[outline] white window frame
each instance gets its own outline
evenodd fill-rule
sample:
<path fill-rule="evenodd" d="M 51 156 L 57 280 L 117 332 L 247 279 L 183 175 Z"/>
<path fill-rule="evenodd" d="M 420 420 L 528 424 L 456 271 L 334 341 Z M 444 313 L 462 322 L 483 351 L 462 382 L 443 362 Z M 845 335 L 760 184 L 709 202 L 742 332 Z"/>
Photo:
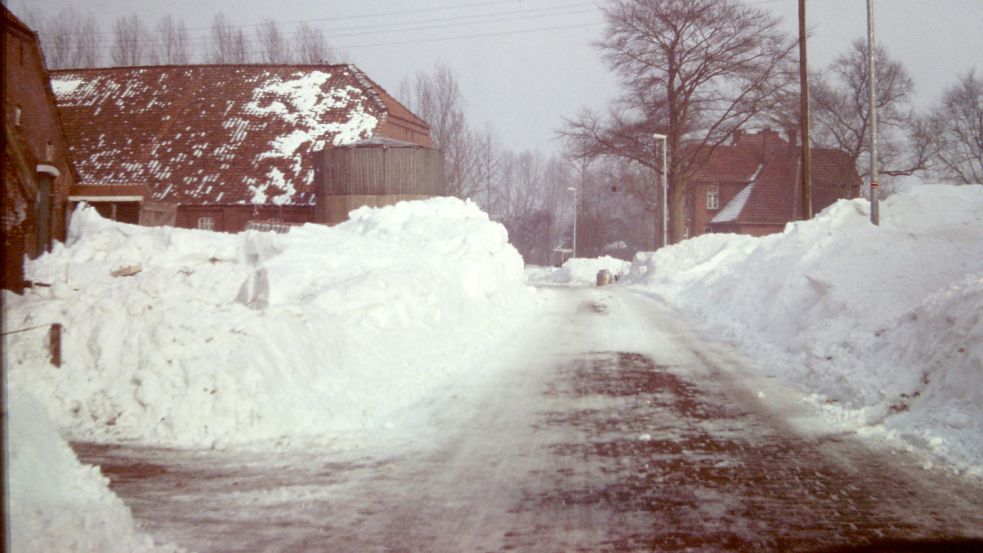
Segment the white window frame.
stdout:
<path fill-rule="evenodd" d="M 707 187 L 706 200 L 707 210 L 715 210 L 719 209 L 719 186 L 715 185 L 710 185 Z"/>

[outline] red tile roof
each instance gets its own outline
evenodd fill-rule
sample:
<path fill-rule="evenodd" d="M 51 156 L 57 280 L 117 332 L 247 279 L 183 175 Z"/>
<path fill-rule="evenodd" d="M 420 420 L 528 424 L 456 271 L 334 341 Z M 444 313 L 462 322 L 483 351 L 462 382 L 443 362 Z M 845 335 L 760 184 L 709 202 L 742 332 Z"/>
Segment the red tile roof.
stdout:
<path fill-rule="evenodd" d="M 764 130 L 758 133 L 739 135 L 734 144 L 719 146 L 696 175 L 695 181 L 702 184 L 747 183 L 747 187 L 717 214 L 710 224 L 781 224 L 801 218 L 800 193 L 800 148 L 785 141 L 774 131 Z M 861 180 L 847 153 L 837 150 L 813 148 L 811 154 L 813 208 L 816 213 L 840 198 L 849 198 L 858 196 Z"/>
<path fill-rule="evenodd" d="M 324 148 L 356 142 L 376 135 L 389 118 L 400 120 L 395 124 L 428 132 L 428 126 L 352 65 L 190 65 L 52 71 L 52 82 L 68 138 L 83 185 L 149 185 L 155 200 L 190 205 L 285 205 L 302 206 L 314 204 L 314 168 L 311 153 Z"/>

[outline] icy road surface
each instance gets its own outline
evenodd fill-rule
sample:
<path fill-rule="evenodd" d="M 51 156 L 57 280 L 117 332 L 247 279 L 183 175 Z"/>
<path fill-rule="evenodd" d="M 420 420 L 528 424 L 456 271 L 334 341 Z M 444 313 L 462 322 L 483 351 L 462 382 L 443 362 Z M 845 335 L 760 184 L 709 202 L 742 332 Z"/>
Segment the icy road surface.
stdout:
<path fill-rule="evenodd" d="M 488 370 L 450 391 L 439 400 L 408 413 L 389 430 L 344 439 L 326 448 L 262 453 L 153 450 L 76 444 L 83 461 L 100 465 L 144 528 L 158 539 L 201 552 L 439 552 L 534 551 L 815 550 L 839 545 L 918 539 L 983 538 L 983 487 L 940 470 L 925 470 L 927 460 L 826 429 L 795 394 L 749 372 L 745 361 L 725 348 L 702 342 L 680 325 L 666 306 L 621 290 L 560 288 L 537 327 L 487 363 Z"/>

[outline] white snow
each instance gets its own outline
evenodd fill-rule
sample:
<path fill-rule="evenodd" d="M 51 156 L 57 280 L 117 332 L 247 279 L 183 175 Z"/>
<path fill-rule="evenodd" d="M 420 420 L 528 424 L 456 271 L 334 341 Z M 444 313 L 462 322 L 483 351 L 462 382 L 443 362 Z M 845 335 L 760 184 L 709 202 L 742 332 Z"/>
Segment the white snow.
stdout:
<path fill-rule="evenodd" d="M 85 82 L 81 79 L 61 79 L 56 77 L 51 79 L 51 84 L 53 91 L 56 96 L 70 96 Z"/>
<path fill-rule="evenodd" d="M 882 203 L 881 226 L 869 223 L 869 204 L 866 200 L 839 201 L 810 221 L 789 224 L 783 233 L 760 238 L 717 234 L 702 236 L 656 252 L 637 255 L 626 280 L 635 288 L 668 300 L 707 334 L 739 345 L 759 361 L 763 371 L 812 394 L 832 418 L 865 434 L 880 434 L 935 453 L 972 472 L 983 472 L 983 186 L 924 185 L 893 195 Z"/>
<path fill-rule="evenodd" d="M 256 442 L 300 445 L 382 428 L 398 417 L 400 410 L 430 397 L 443 385 L 472 369 L 476 361 L 521 326 L 534 309 L 536 292 L 524 284 L 522 259 L 508 242 L 506 230 L 472 204 L 446 197 L 376 209 L 356 209 L 348 222 L 333 228 L 307 224 L 284 235 L 251 231 L 236 235 L 163 227 L 139 227 L 102 220 L 92 208 L 74 213 L 69 240 L 27 266 L 28 277 L 51 287 L 35 287 L 22 296 L 7 294 L 7 326 L 13 329 L 59 322 L 64 325 L 63 366 L 57 369 L 48 362 L 43 330 L 7 337 L 9 380 L 43 401 L 56 424 L 72 439 L 140 442 L 168 446 L 221 446 Z M 119 267 L 140 267 L 133 277 L 111 277 Z"/>
<path fill-rule="evenodd" d="M 604 256 L 597 258 L 570 258 L 559 268 L 552 268 L 538 267 L 527 270 L 527 280 L 534 283 L 546 283 L 584 285 L 595 285 L 598 272 L 602 270 L 608 270 L 613 275 L 621 276 L 627 274 L 630 266 L 629 262 L 609 256 Z"/>
<path fill-rule="evenodd" d="M 156 546 L 153 539 L 137 530 L 130 511 L 119 498 L 110 491 L 107 478 L 103 477 L 97 467 L 82 465 L 48 419 L 45 409 L 26 391 L 15 388 L 8 391 L 7 413 L 9 448 L 7 462 L 9 481 L 8 491 L 10 546 L 13 552 L 57 551 L 62 552 L 180 552 L 175 546 Z"/>
<path fill-rule="evenodd" d="M 257 114 L 280 119 L 288 123 L 285 127 L 292 130 L 273 139 L 269 145 L 269 151 L 259 156 L 260 160 L 268 158 L 293 161 L 291 174 L 287 175 L 274 167 L 267 172 L 267 180 L 249 188 L 253 191 L 251 203 L 259 205 L 270 199 L 270 186 L 276 186 L 288 191 L 272 197 L 274 205 L 281 205 L 290 201 L 295 193 L 294 182 L 303 179 L 309 184 L 311 179 L 301 173 L 300 155 L 308 151 L 317 151 L 331 145 L 335 146 L 353 143 L 368 137 L 378 125 L 378 119 L 366 111 L 364 92 L 352 86 L 332 87 L 329 83 L 332 74 L 316 71 L 297 72 L 292 79 L 282 80 L 278 77 L 272 78 L 254 90 L 252 100 L 246 106 L 247 110 Z M 340 121 L 337 114 L 343 114 Z"/>

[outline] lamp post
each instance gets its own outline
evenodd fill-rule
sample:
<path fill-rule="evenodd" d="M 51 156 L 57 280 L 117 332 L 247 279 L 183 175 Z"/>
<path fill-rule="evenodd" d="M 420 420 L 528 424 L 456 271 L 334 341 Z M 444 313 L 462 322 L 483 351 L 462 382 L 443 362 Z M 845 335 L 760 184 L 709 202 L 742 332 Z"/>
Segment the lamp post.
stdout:
<path fill-rule="evenodd" d="M 668 206 L 667 183 L 667 135 L 663 134 L 653 133 L 653 139 L 662 141 L 662 190 L 663 226 L 662 224 L 663 238 L 662 245 L 665 246 L 668 242 Z"/>
<path fill-rule="evenodd" d="M 870 138 L 870 168 L 871 176 L 870 187 L 871 223 L 879 226 L 879 203 L 877 146 L 878 138 L 877 115 L 877 102 L 875 54 L 874 14 L 873 0 L 867 0 L 868 60 L 868 80 L 869 86 L 871 131 Z"/>
<path fill-rule="evenodd" d="M 576 258 L 577 254 L 577 213 L 578 209 L 577 200 L 577 193 L 575 187 L 568 187 L 567 189 L 573 192 L 574 220 L 573 218 L 573 235 L 572 248 L 573 250 L 572 257 Z"/>

